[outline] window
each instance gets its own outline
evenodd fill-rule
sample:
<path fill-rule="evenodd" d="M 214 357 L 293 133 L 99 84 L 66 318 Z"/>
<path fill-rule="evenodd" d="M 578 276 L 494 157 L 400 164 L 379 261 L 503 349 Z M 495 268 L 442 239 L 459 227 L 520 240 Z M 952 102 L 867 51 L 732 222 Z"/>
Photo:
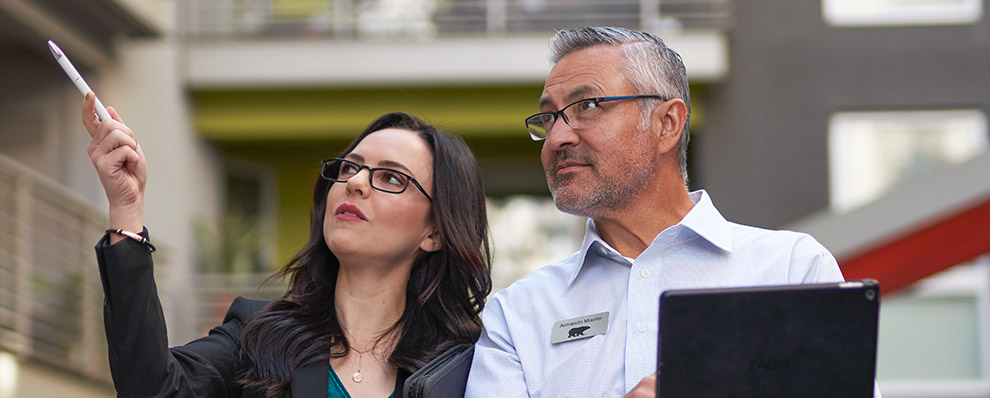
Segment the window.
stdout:
<path fill-rule="evenodd" d="M 985 114 L 979 110 L 946 110 L 935 111 L 841 112 L 832 116 L 829 127 L 829 153 L 830 203 L 833 211 L 840 213 L 859 207 L 876 199 L 900 182 L 938 168 L 954 165 L 967 161 L 987 151 L 988 145 L 987 123 Z"/>
<path fill-rule="evenodd" d="M 220 220 L 215 222 L 205 219 L 198 220 L 195 229 L 197 248 L 197 261 L 201 274 L 267 274 L 278 265 L 273 262 L 273 237 L 275 214 L 275 179 L 271 172 L 263 166 L 227 158 L 225 166 L 224 181 L 226 189 L 223 204 L 224 212 Z"/>
<path fill-rule="evenodd" d="M 824 20 L 830 25 L 847 27 L 862 26 L 926 25 L 966 24 L 971 24 L 980 20 L 982 16 L 982 0 L 823 0 L 822 4 Z"/>
<path fill-rule="evenodd" d="M 986 396 L 990 391 L 990 336 L 988 330 L 990 320 L 990 256 L 983 256 L 972 262 L 957 266 L 922 281 L 904 292 L 885 297 L 881 307 L 878 346 L 877 378 L 884 396 L 921 397 L 943 397 Z"/>

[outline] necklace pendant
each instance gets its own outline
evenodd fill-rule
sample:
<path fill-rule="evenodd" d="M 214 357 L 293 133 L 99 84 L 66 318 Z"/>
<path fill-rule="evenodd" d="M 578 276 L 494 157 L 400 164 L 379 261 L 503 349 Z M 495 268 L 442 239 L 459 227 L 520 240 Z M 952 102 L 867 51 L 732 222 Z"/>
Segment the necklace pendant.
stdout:
<path fill-rule="evenodd" d="M 356 371 L 358 372 L 353 373 L 352 378 L 353 381 L 357 383 L 358 383 L 362 382 L 363 378 L 363 376 L 360 371 Z"/>

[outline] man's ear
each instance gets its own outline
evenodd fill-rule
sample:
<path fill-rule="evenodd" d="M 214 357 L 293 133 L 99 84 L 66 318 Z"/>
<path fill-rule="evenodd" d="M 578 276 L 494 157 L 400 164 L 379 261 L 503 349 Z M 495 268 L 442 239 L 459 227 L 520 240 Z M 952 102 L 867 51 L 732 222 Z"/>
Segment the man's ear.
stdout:
<path fill-rule="evenodd" d="M 424 237 L 419 246 L 419 248 L 425 252 L 434 252 L 440 250 L 441 246 L 441 242 L 440 237 L 438 231 L 436 227 L 432 227 L 429 233 Z"/>
<path fill-rule="evenodd" d="M 661 153 L 665 153 L 677 147 L 687 119 L 687 107 L 684 101 L 678 98 L 667 101 L 655 108 L 652 115 L 651 126 L 658 138 L 658 149 Z"/>

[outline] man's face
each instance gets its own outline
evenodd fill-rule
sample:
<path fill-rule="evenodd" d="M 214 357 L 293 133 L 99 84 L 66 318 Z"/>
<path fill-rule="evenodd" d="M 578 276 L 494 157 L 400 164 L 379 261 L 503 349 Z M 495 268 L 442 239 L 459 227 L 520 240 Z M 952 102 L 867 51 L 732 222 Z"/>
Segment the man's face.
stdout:
<path fill-rule="evenodd" d="M 643 190 L 654 173 L 658 157 L 656 140 L 649 130 L 640 129 L 640 111 L 636 99 L 601 103 L 598 121 L 580 129 L 573 129 L 560 118 L 554 123 L 542 148 L 541 157 L 550 189 L 558 208 L 565 212 L 594 218 L 614 214 L 628 208 L 634 197 Z M 564 57 L 554 66 L 547 79 L 541 99 L 541 111 L 556 111 L 576 101 L 590 97 L 653 94 L 636 92 L 623 73 L 625 59 L 619 46 L 601 45 L 574 52 Z"/>

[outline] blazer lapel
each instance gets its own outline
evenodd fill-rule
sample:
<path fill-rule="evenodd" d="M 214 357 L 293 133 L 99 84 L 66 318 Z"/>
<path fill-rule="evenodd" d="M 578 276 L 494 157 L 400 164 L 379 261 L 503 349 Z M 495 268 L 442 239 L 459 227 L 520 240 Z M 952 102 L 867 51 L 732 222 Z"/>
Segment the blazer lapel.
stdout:
<path fill-rule="evenodd" d="M 291 394 L 292 398 L 326 398 L 328 393 L 329 371 L 329 362 L 325 360 L 304 366 L 293 373 L 291 384 Z"/>

